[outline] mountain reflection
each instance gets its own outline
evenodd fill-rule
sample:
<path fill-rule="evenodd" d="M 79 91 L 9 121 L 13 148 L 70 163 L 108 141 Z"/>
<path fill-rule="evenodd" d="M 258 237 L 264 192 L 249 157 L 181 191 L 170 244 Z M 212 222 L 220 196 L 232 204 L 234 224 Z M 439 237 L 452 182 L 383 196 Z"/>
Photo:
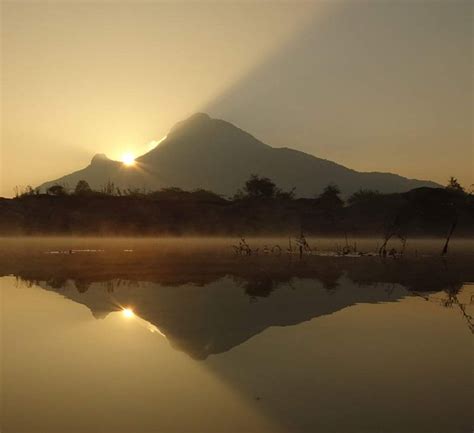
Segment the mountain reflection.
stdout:
<path fill-rule="evenodd" d="M 408 296 L 421 296 L 429 300 L 430 293 L 443 291 L 445 295 L 440 304 L 458 308 L 472 332 L 472 319 L 457 296 L 464 282 L 474 281 L 474 271 L 468 262 L 459 258 L 449 264 L 436 257 L 407 260 L 380 260 L 377 256 L 354 259 L 310 257 L 302 261 L 287 258 L 259 257 L 242 259 L 224 255 L 191 255 L 179 254 L 145 256 L 147 255 L 119 256 L 54 257 L 41 255 L 8 261 L 4 260 L 0 263 L 0 275 L 13 274 L 23 281 L 59 293 L 68 299 L 87 306 L 96 318 L 104 318 L 110 313 L 127 309 L 166 336 L 172 346 L 199 360 L 227 351 L 273 326 L 289 326 L 330 314 L 359 303 L 393 302 Z"/>

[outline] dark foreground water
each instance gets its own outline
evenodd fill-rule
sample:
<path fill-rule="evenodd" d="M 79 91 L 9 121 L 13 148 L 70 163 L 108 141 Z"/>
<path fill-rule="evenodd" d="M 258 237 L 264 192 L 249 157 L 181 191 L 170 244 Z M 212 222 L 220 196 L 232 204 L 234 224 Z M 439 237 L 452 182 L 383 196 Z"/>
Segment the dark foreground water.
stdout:
<path fill-rule="evenodd" d="M 161 433 L 372 432 L 443 433 L 472 432 L 473 371 L 474 253 L 473 242 L 455 242 L 446 259 L 439 258 L 440 240 L 409 243 L 405 257 L 397 259 L 279 255 L 234 256 L 229 241 L 172 240 L 160 241 L 56 240 L 1 240 L 0 264 L 1 338 L 1 405 L 0 432 L 5 433 Z M 341 240 L 313 241 L 323 248 L 329 249 Z M 359 241 L 359 248 L 375 249 L 375 241 Z M 258 240 L 255 244 L 282 242 Z"/>

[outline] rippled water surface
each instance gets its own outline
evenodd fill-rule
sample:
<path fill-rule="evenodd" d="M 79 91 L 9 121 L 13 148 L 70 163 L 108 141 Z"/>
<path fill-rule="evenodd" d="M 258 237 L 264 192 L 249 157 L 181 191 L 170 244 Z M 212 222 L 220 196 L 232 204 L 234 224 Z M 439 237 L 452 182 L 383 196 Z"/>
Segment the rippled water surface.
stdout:
<path fill-rule="evenodd" d="M 141 240 L 69 239 L 2 239 L 0 252 L 1 350 L 1 433 L 153 433 L 193 433 L 406 432 L 455 433 L 472 431 L 473 372 L 474 242 L 454 241 L 446 258 L 439 257 L 443 241 L 409 241 L 403 258 L 358 257 L 286 254 L 288 240 L 281 239 L 248 241 L 260 249 L 259 255 L 236 256 L 231 246 L 234 240 L 203 241 L 196 239 Z M 333 251 L 346 240 L 309 240 L 315 251 Z M 357 240 L 358 251 L 376 251 L 377 240 Z M 278 244 L 282 246 L 282 254 L 263 254 L 264 246 Z"/>

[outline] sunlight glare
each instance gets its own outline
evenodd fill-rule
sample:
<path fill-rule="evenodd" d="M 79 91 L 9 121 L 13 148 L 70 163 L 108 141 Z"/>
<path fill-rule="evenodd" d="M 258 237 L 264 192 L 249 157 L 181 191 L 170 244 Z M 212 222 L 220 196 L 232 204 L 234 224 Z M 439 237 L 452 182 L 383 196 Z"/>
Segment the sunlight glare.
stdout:
<path fill-rule="evenodd" d="M 130 318 L 134 317 L 134 312 L 130 308 L 126 308 L 122 310 L 122 314 L 125 316 L 123 317 Z"/>
<path fill-rule="evenodd" d="M 126 153 L 124 154 L 123 154 L 121 159 L 123 164 L 127 166 L 131 166 L 135 164 L 135 159 L 132 153 Z"/>

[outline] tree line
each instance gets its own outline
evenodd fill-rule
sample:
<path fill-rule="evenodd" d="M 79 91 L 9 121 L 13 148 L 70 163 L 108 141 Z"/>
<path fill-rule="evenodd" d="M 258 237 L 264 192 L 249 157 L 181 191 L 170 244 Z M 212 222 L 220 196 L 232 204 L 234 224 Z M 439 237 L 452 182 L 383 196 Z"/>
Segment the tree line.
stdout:
<path fill-rule="evenodd" d="M 86 180 L 79 180 L 73 190 L 63 184 L 54 184 L 46 189 L 45 194 L 55 196 L 129 196 L 145 198 L 192 199 L 203 199 L 226 200 L 226 198 L 211 191 L 200 189 L 189 191 L 176 187 L 168 187 L 155 191 L 149 191 L 145 188 L 120 188 L 110 181 L 97 190 L 92 189 Z M 295 187 L 289 191 L 282 191 L 270 178 L 252 174 L 244 184 L 243 188 L 238 190 L 231 199 L 232 201 L 245 200 L 277 200 L 290 201 L 296 199 Z M 322 207 L 337 209 L 349 205 L 369 202 L 383 195 L 379 190 L 367 189 L 361 189 L 354 193 L 345 202 L 341 197 L 341 189 L 335 184 L 330 182 L 321 193 L 314 196 Z M 473 184 L 468 192 L 455 177 L 450 177 L 445 189 L 451 192 L 473 195 L 474 191 Z M 40 190 L 29 185 L 23 188 L 16 186 L 14 191 L 16 198 L 43 194 Z"/>

